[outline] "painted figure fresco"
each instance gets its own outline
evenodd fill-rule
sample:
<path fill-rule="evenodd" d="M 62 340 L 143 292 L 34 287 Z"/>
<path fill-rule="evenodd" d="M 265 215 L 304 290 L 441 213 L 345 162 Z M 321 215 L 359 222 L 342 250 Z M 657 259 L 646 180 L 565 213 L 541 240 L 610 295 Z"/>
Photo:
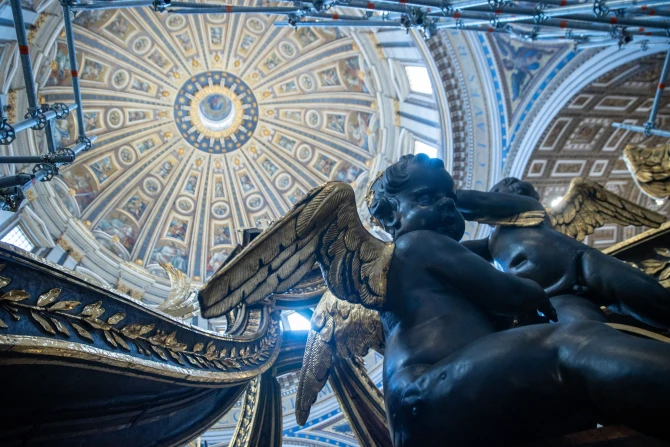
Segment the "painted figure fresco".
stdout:
<path fill-rule="evenodd" d="M 252 18 L 247 21 L 247 26 L 252 30 L 256 32 L 262 32 L 264 28 L 263 24 L 259 20 L 255 18 Z"/>
<path fill-rule="evenodd" d="M 132 89 L 148 93 L 151 91 L 151 87 L 149 83 L 145 81 L 135 78 L 134 78 L 131 84 L 131 89 Z"/>
<path fill-rule="evenodd" d="M 292 151 L 296 143 L 296 141 L 288 138 L 282 135 L 283 136 L 280 136 L 277 142 L 277 145 L 290 152 Z"/>
<path fill-rule="evenodd" d="M 349 116 L 349 119 L 347 127 L 349 138 L 354 144 L 366 150 L 368 149 L 368 132 L 371 115 L 367 113 L 360 112 L 356 112 Z"/>
<path fill-rule="evenodd" d="M 74 119 L 71 114 L 67 119 L 63 120 L 52 120 L 53 125 L 52 130 L 57 144 L 61 146 L 69 146 L 73 142 L 73 138 L 75 131 Z"/>
<path fill-rule="evenodd" d="M 144 184 L 145 189 L 148 193 L 152 194 L 158 191 L 159 190 L 159 186 L 157 182 L 152 179 L 147 179 Z"/>
<path fill-rule="evenodd" d="M 302 116 L 300 111 L 283 111 L 282 113 L 282 117 L 287 120 L 289 120 L 295 122 L 301 123 L 301 118 Z"/>
<path fill-rule="evenodd" d="M 169 60 L 165 57 L 156 49 L 148 56 L 148 59 L 162 69 L 165 69 L 169 63 Z"/>
<path fill-rule="evenodd" d="M 131 23 L 128 20 L 123 14 L 118 14 L 110 24 L 105 27 L 105 29 L 118 38 L 124 41 L 132 34 L 138 29 Z"/>
<path fill-rule="evenodd" d="M 217 251 L 212 253 L 208 256 L 206 270 L 206 278 L 211 277 L 218 269 L 228 257 L 229 254 L 227 250 L 223 249 L 224 250 Z"/>
<path fill-rule="evenodd" d="M 97 112 L 84 112 L 84 119 L 85 131 L 90 132 L 96 130 L 100 127 L 98 119 L 100 114 Z"/>
<path fill-rule="evenodd" d="M 334 176 L 334 180 L 341 181 L 346 183 L 350 183 L 354 182 L 363 171 L 363 169 L 357 167 L 349 163 L 350 162 L 342 161 L 336 170 Z"/>
<path fill-rule="evenodd" d="M 57 48 L 55 59 L 50 63 L 51 72 L 46 85 L 60 85 L 66 78 L 70 77 L 69 62 L 68 50 L 66 44 L 59 42 Z"/>
<path fill-rule="evenodd" d="M 184 192 L 191 194 L 195 194 L 198 182 L 198 178 L 195 174 L 191 174 L 187 180 L 187 182 L 184 187 Z"/>
<path fill-rule="evenodd" d="M 255 189 L 255 187 L 249 176 L 245 173 L 239 175 L 239 178 L 242 188 L 245 193 Z"/>
<path fill-rule="evenodd" d="M 324 176 L 329 177 L 336 162 L 336 161 L 329 158 L 321 154 L 318 157 L 314 166 L 316 170 L 323 174 Z"/>
<path fill-rule="evenodd" d="M 295 35 L 302 47 L 305 47 L 313 43 L 318 40 L 318 36 L 310 29 L 306 27 L 300 27 L 295 31 Z"/>
<path fill-rule="evenodd" d="M 188 32 L 184 32 L 175 36 L 181 45 L 181 46 L 186 54 L 187 53 L 191 52 L 194 48 L 194 46 L 191 38 Z"/>
<path fill-rule="evenodd" d="M 82 80 L 96 82 L 104 82 L 105 74 L 107 72 L 107 68 L 100 63 L 94 60 L 86 59 L 82 68 L 80 77 Z"/>
<path fill-rule="evenodd" d="M 149 118 L 149 113 L 144 111 L 129 111 L 128 114 L 128 121 L 131 122 L 140 121 L 145 120 Z"/>
<path fill-rule="evenodd" d="M 298 90 L 297 86 L 294 80 L 291 80 L 280 85 L 279 88 L 280 93 L 284 94 L 291 93 L 299 91 Z"/>
<path fill-rule="evenodd" d="M 232 244 L 230 228 L 227 224 L 215 224 L 213 228 L 213 245 L 230 245 Z"/>
<path fill-rule="evenodd" d="M 288 199 L 291 204 L 294 205 L 305 196 L 305 192 L 301 189 L 300 188 L 296 188 L 289 194 Z"/>
<path fill-rule="evenodd" d="M 137 148 L 141 154 L 155 147 L 157 145 L 156 144 L 153 138 L 150 138 L 145 140 L 138 144 L 137 143 Z"/>
<path fill-rule="evenodd" d="M 89 169 L 93 172 L 99 184 L 102 184 L 109 179 L 112 175 L 118 171 L 118 168 L 113 162 L 110 155 L 109 155 L 92 163 L 88 164 Z"/>
<path fill-rule="evenodd" d="M 221 45 L 223 42 L 223 31 L 222 27 L 214 27 L 210 28 L 210 41 L 212 45 Z"/>
<path fill-rule="evenodd" d="M 340 67 L 344 83 L 348 90 L 365 93 L 369 93 L 364 81 L 364 71 L 361 69 L 359 57 L 352 57 L 340 63 Z"/>
<path fill-rule="evenodd" d="M 220 203 L 221 204 L 216 204 L 212 209 L 212 211 L 215 215 L 219 217 L 223 217 L 227 214 L 228 210 L 228 209 L 227 205 Z"/>
<path fill-rule="evenodd" d="M 146 201 L 137 195 L 133 195 L 122 207 L 122 209 L 130 214 L 138 221 L 140 221 L 142 216 L 147 208 L 148 205 Z"/>
<path fill-rule="evenodd" d="M 99 193 L 97 184 L 91 172 L 81 165 L 66 168 L 61 173 L 67 185 L 75 191 L 74 197 L 82 211 L 92 202 Z"/>
<path fill-rule="evenodd" d="M 262 168 L 267 172 L 270 177 L 272 177 L 279 169 L 270 159 L 266 157 L 261 163 Z"/>
<path fill-rule="evenodd" d="M 216 178 L 215 176 L 214 187 L 214 197 L 217 198 L 224 198 L 225 196 L 225 191 L 222 177 L 217 176 Z"/>
<path fill-rule="evenodd" d="M 187 273 L 188 259 L 184 250 L 176 246 L 176 244 L 172 242 L 167 242 L 167 243 L 155 249 L 154 250 L 151 257 L 151 261 L 157 263 L 167 263 L 171 264 L 176 268 L 185 273 Z"/>
<path fill-rule="evenodd" d="M 498 45 L 502 59 L 503 66 L 507 72 L 508 81 L 512 92 L 512 102 L 518 100 L 533 78 L 536 71 L 544 64 L 541 63 L 554 54 L 554 51 L 545 50 L 532 45 L 526 45 L 512 41 L 505 38 L 499 37 L 495 40 Z"/>
<path fill-rule="evenodd" d="M 268 71 L 270 71 L 277 67 L 278 65 L 282 63 L 282 61 L 277 54 L 273 52 L 270 56 L 266 58 L 266 59 L 262 64 L 264 68 Z"/>
<path fill-rule="evenodd" d="M 322 85 L 325 87 L 333 86 L 337 86 L 341 84 L 339 78 L 336 68 L 329 68 L 318 73 L 318 75 Z"/>
<path fill-rule="evenodd" d="M 164 180 L 167 178 L 174 168 L 174 164 L 172 160 L 166 160 L 161 164 L 155 172 Z"/>
<path fill-rule="evenodd" d="M 185 242 L 188 226 L 188 221 L 173 217 L 170 222 L 166 234 L 166 236 Z"/>
<path fill-rule="evenodd" d="M 133 158 L 133 154 L 131 150 L 127 148 L 125 148 L 120 151 L 120 155 L 121 159 L 124 163 L 128 163 L 132 162 Z"/>
<path fill-rule="evenodd" d="M 333 114 L 326 114 L 326 127 L 332 131 L 344 134 L 345 132 L 345 119 L 346 119 L 345 115 Z"/>
<path fill-rule="evenodd" d="M 135 51 L 139 53 L 143 53 L 146 50 L 150 43 L 149 39 L 145 38 L 139 38 L 133 43 L 133 47 Z"/>
<path fill-rule="evenodd" d="M 244 35 L 240 44 L 240 49 L 244 54 L 248 53 L 248 52 L 255 42 L 257 38 L 249 34 L 245 34 L 247 35 Z"/>
<path fill-rule="evenodd" d="M 113 13 L 112 11 L 96 10 L 91 11 L 82 11 L 77 14 L 73 21 L 76 24 L 88 28 L 96 24 L 104 21 L 108 19 Z"/>
<path fill-rule="evenodd" d="M 136 236 L 134 224 L 130 218 L 120 213 L 116 212 L 117 213 L 112 213 L 104 219 L 100 221 L 97 228 L 102 231 L 111 236 L 116 236 L 121 244 L 130 252 L 136 243 Z"/>
<path fill-rule="evenodd" d="M 79 217 L 79 212 L 72 200 L 73 199 L 69 192 L 67 187 L 65 187 L 61 181 L 55 179 L 51 183 L 57 196 L 72 216 Z"/>

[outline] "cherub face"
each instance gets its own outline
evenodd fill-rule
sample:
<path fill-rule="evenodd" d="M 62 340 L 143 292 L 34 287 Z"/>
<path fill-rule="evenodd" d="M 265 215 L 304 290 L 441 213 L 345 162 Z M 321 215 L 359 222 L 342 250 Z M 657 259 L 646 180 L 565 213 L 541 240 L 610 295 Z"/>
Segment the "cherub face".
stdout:
<path fill-rule="evenodd" d="M 393 226 L 395 230 L 394 236 L 396 238 L 405 233 L 418 230 L 428 230 L 435 231 L 448 236 L 456 240 L 460 240 L 464 232 L 464 219 L 455 206 L 456 195 L 452 178 L 446 170 L 429 167 L 419 164 L 411 164 L 408 169 L 409 178 L 402 191 L 397 194 L 394 199 L 397 203 L 395 214 L 396 218 Z"/>

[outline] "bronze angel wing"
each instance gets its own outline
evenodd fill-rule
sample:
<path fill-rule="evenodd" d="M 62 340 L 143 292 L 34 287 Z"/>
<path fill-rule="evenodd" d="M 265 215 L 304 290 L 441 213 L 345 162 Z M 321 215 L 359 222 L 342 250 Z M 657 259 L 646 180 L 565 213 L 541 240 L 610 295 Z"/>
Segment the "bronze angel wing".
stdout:
<path fill-rule="evenodd" d="M 370 348 L 382 353 L 384 348 L 384 336 L 379 312 L 339 299 L 327 291 L 317 306 L 311 320 L 312 327 L 309 333 L 299 380 L 296 401 L 296 420 L 299 425 L 304 425 L 309 415 L 311 407 L 316 401 L 318 395 L 328 379 L 333 362 L 333 354 L 346 358 L 355 356 L 360 357 L 365 356 Z"/>
<path fill-rule="evenodd" d="M 640 189 L 648 195 L 657 199 L 667 199 L 670 195 L 670 145 L 663 145 L 653 148 L 646 148 L 632 145 L 624 148 L 624 160 Z"/>
<path fill-rule="evenodd" d="M 571 181 L 568 191 L 561 202 L 556 206 L 546 211 L 553 227 L 562 233 L 581 241 L 588 235 L 592 234 L 597 228 L 609 223 L 624 225 L 646 226 L 657 228 L 666 220 L 664 216 L 646 209 L 607 190 L 599 184 L 585 178 L 576 178 Z"/>
<path fill-rule="evenodd" d="M 240 254 L 218 271 L 199 292 L 201 313 L 206 319 L 223 315 L 241 302 L 251 304 L 260 301 L 276 292 L 285 292 L 297 284 L 312 268 L 315 262 L 319 263 L 329 290 L 339 298 L 373 308 L 382 308 L 386 291 L 386 276 L 393 252 L 393 246 L 375 238 L 364 228 L 357 213 L 354 191 L 349 185 L 341 182 L 329 182 L 311 191 L 289 212 L 252 241 Z"/>

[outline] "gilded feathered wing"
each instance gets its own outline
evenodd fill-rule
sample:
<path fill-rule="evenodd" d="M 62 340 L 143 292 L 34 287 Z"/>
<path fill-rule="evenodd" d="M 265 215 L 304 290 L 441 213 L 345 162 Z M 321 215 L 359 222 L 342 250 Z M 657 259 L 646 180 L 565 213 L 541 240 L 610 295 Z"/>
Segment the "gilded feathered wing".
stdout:
<path fill-rule="evenodd" d="M 363 226 L 357 213 L 354 191 L 349 185 L 341 182 L 329 182 L 310 191 L 293 209 L 258 236 L 238 255 L 217 272 L 199 292 L 201 314 L 207 319 L 225 314 L 240 303 L 251 304 L 258 302 L 276 292 L 285 292 L 297 284 L 312 268 L 315 262 L 319 263 L 329 290 L 340 299 L 378 309 L 383 306 L 386 292 L 387 273 L 394 247 L 372 236 Z"/>
<path fill-rule="evenodd" d="M 309 415 L 311 407 L 316 401 L 318 394 L 327 382 L 333 362 L 333 354 L 343 357 L 365 356 L 371 348 L 383 354 L 384 338 L 379 312 L 337 298 L 329 292 L 326 292 L 316 308 L 311 321 L 311 329 L 309 333 L 299 380 L 296 402 L 296 420 L 299 425 L 304 425 Z"/>
<path fill-rule="evenodd" d="M 645 226 L 657 228 L 666 220 L 664 216 L 644 208 L 634 203 L 622 198 L 607 190 L 599 184 L 585 178 L 574 178 L 570 184 L 568 191 L 561 202 L 556 206 L 546 211 L 553 227 L 562 233 L 581 241 L 601 226 L 612 223 L 623 225 Z"/>
<path fill-rule="evenodd" d="M 656 199 L 667 199 L 670 195 L 670 145 L 665 144 L 654 148 L 648 148 L 632 145 L 624 148 L 624 159 L 639 188 L 648 195 Z"/>

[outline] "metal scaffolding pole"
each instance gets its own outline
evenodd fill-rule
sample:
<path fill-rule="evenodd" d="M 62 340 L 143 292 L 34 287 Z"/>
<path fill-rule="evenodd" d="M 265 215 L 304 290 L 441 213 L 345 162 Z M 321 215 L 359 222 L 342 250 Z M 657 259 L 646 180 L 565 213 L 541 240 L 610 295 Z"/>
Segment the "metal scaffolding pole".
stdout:
<path fill-rule="evenodd" d="M 636 132 L 643 133 L 647 136 L 655 135 L 658 136 L 666 137 L 670 138 L 670 131 L 666 131 L 658 129 L 648 129 L 647 127 L 637 126 L 627 124 L 623 123 L 612 123 L 613 127 L 632 131 Z"/>
<path fill-rule="evenodd" d="M 29 114 L 25 117 L 39 118 L 38 123 L 33 126 L 36 129 L 42 129 L 47 124 L 41 109 L 39 106 L 37 95 L 34 83 L 34 78 L 24 19 L 20 0 L 10 0 L 19 51 L 24 78 L 26 93 L 29 105 Z"/>
<path fill-rule="evenodd" d="M 56 119 L 61 119 L 66 118 L 70 111 L 74 110 L 78 106 L 75 104 L 71 104 L 64 107 L 68 112 L 61 112 L 57 110 L 48 110 L 44 113 L 44 117 L 47 122 Z M 34 126 L 39 122 L 39 118 L 29 118 L 19 122 L 12 125 L 16 133 L 17 133 Z M 62 117 L 58 116 L 62 114 Z"/>
<path fill-rule="evenodd" d="M 290 7 L 254 7 L 242 6 L 218 5 L 214 8 L 212 4 L 207 7 L 195 7 L 171 9 L 168 10 L 169 13 L 182 14 L 229 14 L 252 13 L 279 14 L 295 14 L 303 12 L 300 8 Z"/>
<path fill-rule="evenodd" d="M 648 121 L 645 123 L 645 127 L 649 127 L 650 129 L 654 129 L 655 127 L 656 120 L 666 82 L 668 76 L 668 72 L 670 68 L 670 49 L 666 54 L 666 56 L 659 81 Z"/>
<path fill-rule="evenodd" d="M 151 0 L 134 0 L 130 1 L 109 1 L 85 3 L 73 4 L 69 6 L 72 11 L 87 10 L 94 10 L 117 9 L 127 8 L 146 7 L 153 6 L 154 2 Z"/>
<path fill-rule="evenodd" d="M 61 154 L 50 154 L 38 156 L 0 156 L 0 164 L 19 163 L 40 163 L 44 162 L 49 163 L 69 163 L 74 162 L 75 156 L 74 152 L 68 152 Z"/>
<path fill-rule="evenodd" d="M 354 21 L 338 21 L 337 22 L 329 21 L 319 22 L 311 21 L 301 22 L 303 21 L 289 22 L 275 22 L 274 25 L 278 27 L 332 27 L 335 22 L 338 26 L 353 27 L 362 27 L 385 28 L 401 28 L 403 24 L 399 21 L 393 21 L 371 20 L 364 21 L 360 20 Z"/>
<path fill-rule="evenodd" d="M 63 17 L 71 71 L 72 85 L 75 103 L 77 104 L 76 114 L 78 127 L 79 142 L 88 142 L 87 148 L 91 147 L 91 140 L 86 137 L 83 111 L 82 104 L 81 92 L 78 74 L 78 69 L 72 24 L 70 6 L 64 2 L 62 4 Z"/>

